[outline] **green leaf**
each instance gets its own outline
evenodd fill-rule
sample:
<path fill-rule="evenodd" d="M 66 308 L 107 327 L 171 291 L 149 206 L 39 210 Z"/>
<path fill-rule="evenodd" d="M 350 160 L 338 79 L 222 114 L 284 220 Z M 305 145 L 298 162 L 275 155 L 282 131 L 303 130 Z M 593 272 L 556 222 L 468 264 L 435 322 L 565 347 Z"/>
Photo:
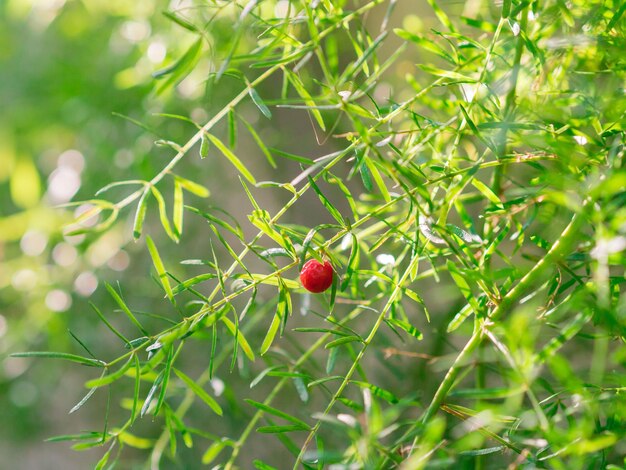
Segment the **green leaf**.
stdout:
<path fill-rule="evenodd" d="M 133 363 L 133 359 L 134 355 L 132 355 L 125 364 L 116 371 L 110 374 L 102 376 L 99 378 L 88 381 L 85 385 L 88 388 L 96 388 L 113 383 L 122 377 L 130 367 Z"/>
<path fill-rule="evenodd" d="M 176 430 L 175 425 L 172 419 L 172 412 L 169 407 L 164 408 L 165 412 L 165 427 L 167 430 L 169 435 L 170 449 L 170 453 L 172 457 L 175 457 L 177 452 L 177 447 Z"/>
<path fill-rule="evenodd" d="M 341 284 L 340 290 L 344 292 L 351 280 L 354 275 L 358 270 L 360 259 L 359 253 L 360 253 L 358 238 L 354 233 L 350 232 L 351 240 L 351 250 L 347 268 L 346 274 Z"/>
<path fill-rule="evenodd" d="M 272 344 L 281 324 L 282 320 L 283 319 L 279 316 L 278 309 L 273 318 L 270 326 L 261 346 L 260 354 L 263 355 L 268 351 Z"/>
<path fill-rule="evenodd" d="M 125 343 L 127 347 L 132 347 L 131 342 L 127 339 L 109 322 L 95 305 L 90 301 L 89 304 L 99 317 L 102 322 L 117 336 Z"/>
<path fill-rule="evenodd" d="M 103 436 L 101 432 L 93 431 L 89 431 L 87 432 L 54 436 L 50 438 L 45 439 L 45 442 L 56 442 L 73 441 L 90 440 L 94 440 L 100 443 Z"/>
<path fill-rule="evenodd" d="M 150 194 L 149 187 L 146 187 L 143 192 L 141 197 L 138 203 L 135 215 L 133 227 L 133 236 L 135 240 L 139 239 L 141 235 L 146 213 L 148 196 Z"/>
<path fill-rule="evenodd" d="M 363 388 L 367 388 L 367 389 L 371 390 L 372 394 L 392 404 L 395 404 L 399 402 L 399 399 L 392 393 L 375 385 L 371 384 L 367 382 L 357 381 L 350 381 L 353 383 Z"/>
<path fill-rule="evenodd" d="M 149 336 L 148 332 L 143 327 L 132 312 L 125 303 L 121 297 L 109 283 L 105 283 L 106 289 L 129 319 L 145 336 Z"/>
<path fill-rule="evenodd" d="M 286 284 L 282 278 L 278 277 L 279 297 L 277 308 L 277 312 L 279 316 L 284 320 L 281 327 L 280 334 L 282 336 L 288 318 L 293 310 L 292 305 L 292 301 L 289 290 Z"/>
<path fill-rule="evenodd" d="M 306 427 L 299 425 L 277 425 L 273 426 L 265 426 L 257 428 L 256 431 L 260 433 L 282 433 L 298 431 L 309 431 L 310 429 L 307 425 Z"/>
<path fill-rule="evenodd" d="M 86 395 L 73 407 L 71 409 L 68 414 L 72 414 L 83 406 L 95 392 L 98 388 L 96 387 L 90 389 Z M 102 377 L 106 371 L 104 368 Z"/>
<path fill-rule="evenodd" d="M 285 366 L 279 365 L 275 366 L 269 367 L 260 372 L 250 383 L 249 387 L 252 388 L 256 386 L 259 383 L 271 372 L 284 367 Z"/>
<path fill-rule="evenodd" d="M 464 457 L 471 456 L 478 456 L 487 455 L 495 453 L 499 453 L 504 451 L 508 448 L 505 446 L 497 446 L 493 447 L 473 450 L 462 451 L 458 453 Z"/>
<path fill-rule="evenodd" d="M 449 323 L 446 331 L 449 333 L 455 331 L 474 311 L 470 304 L 466 304 L 454 317 Z"/>
<path fill-rule="evenodd" d="M 626 3 L 622 3 L 620 7 L 614 14 L 609 22 L 606 27 L 606 31 L 607 33 L 617 25 L 619 21 L 626 11 Z"/>
<path fill-rule="evenodd" d="M 176 356 L 174 353 L 174 347 L 170 344 L 167 348 L 167 356 L 165 366 L 162 372 L 163 379 L 161 384 L 160 391 L 154 410 L 153 415 L 156 416 L 158 415 L 162 407 L 168 388 L 169 380 L 173 363 Z"/>
<path fill-rule="evenodd" d="M 424 64 L 418 64 L 419 67 L 426 72 L 436 76 L 452 79 L 457 83 L 476 83 L 475 79 L 469 77 L 453 71 L 445 70 L 432 66 Z"/>
<path fill-rule="evenodd" d="M 222 153 L 251 184 L 256 184 L 256 180 L 250 172 L 241 161 L 237 158 L 233 152 L 229 149 L 216 137 L 211 134 L 206 134 L 211 141 Z"/>
<path fill-rule="evenodd" d="M 383 31 L 365 50 L 360 53 L 358 58 L 355 62 L 345 69 L 338 81 L 340 84 L 352 79 L 362 69 L 366 75 L 369 75 L 368 71 L 367 60 L 382 43 L 387 36 L 388 31 Z"/>
<path fill-rule="evenodd" d="M 454 390 L 449 393 L 449 397 L 457 397 L 467 399 L 479 399 L 483 400 L 494 399 L 499 399 L 517 395 L 524 393 L 525 391 L 524 387 L 497 387 L 491 388 L 469 389 L 462 389 Z"/>
<path fill-rule="evenodd" d="M 344 195 L 352 212 L 353 219 L 358 221 L 359 217 L 358 209 L 355 201 L 350 191 L 350 190 L 344 182 L 342 178 L 337 177 L 329 172 L 324 172 L 324 178 L 328 183 L 333 184 L 338 186 L 338 187 Z"/>
<path fill-rule="evenodd" d="M 259 256 L 265 258 L 281 257 L 285 257 L 289 258 L 293 260 L 293 254 L 289 251 L 284 248 L 269 248 L 259 253 Z"/>
<path fill-rule="evenodd" d="M 215 226 L 211 226 L 212 231 L 213 231 L 219 240 L 226 249 L 229 254 L 246 273 L 250 274 L 247 267 L 236 252 L 225 239 L 217 229 Z"/>
<path fill-rule="evenodd" d="M 344 379 L 344 377 L 342 376 L 329 376 L 313 381 L 309 382 L 307 385 L 308 388 L 311 388 L 329 381 L 335 381 L 339 380 L 340 381 Z"/>
<path fill-rule="evenodd" d="M 494 33 L 496 30 L 496 25 L 493 23 L 488 21 L 484 21 L 472 18 L 461 16 L 460 20 L 468 25 L 489 33 Z"/>
<path fill-rule="evenodd" d="M 214 399 L 198 384 L 192 379 L 179 370 L 174 368 L 173 371 L 189 388 L 191 390 L 215 412 L 216 414 L 221 416 L 223 413 L 222 409 L 215 399 Z"/>
<path fill-rule="evenodd" d="M 313 160 L 305 157 L 290 153 L 284 151 L 276 148 L 271 147 L 271 151 L 281 157 L 307 165 L 312 165 L 314 164 Z"/>
<path fill-rule="evenodd" d="M 304 430 L 310 430 L 310 426 L 303 421 L 291 415 L 270 406 L 263 403 L 257 402 L 251 399 L 245 399 L 244 401 L 262 411 L 269 414 L 276 416 L 292 423 L 298 426 Z"/>
<path fill-rule="evenodd" d="M 349 336 L 343 337 L 337 339 L 330 342 L 325 345 L 325 349 L 331 349 L 341 345 L 353 342 L 361 342 L 363 341 L 361 337 L 353 335 Z"/>
<path fill-rule="evenodd" d="M 496 251 L 501 242 L 503 241 L 510 231 L 511 226 L 508 222 L 500 231 L 496 237 L 492 240 L 484 251 L 480 264 L 483 265 L 489 260 Z"/>
<path fill-rule="evenodd" d="M 405 295 L 420 305 L 423 309 L 426 317 L 429 322 L 430 320 L 430 314 L 426 306 L 424 301 L 421 296 L 414 291 L 410 289 L 406 288 L 403 288 L 402 291 Z M 417 263 L 414 264 L 417 265 Z"/>
<path fill-rule="evenodd" d="M 437 0 L 427 0 L 427 1 L 435 13 L 440 22 L 445 26 L 452 32 L 456 32 L 457 30 L 445 12 L 441 9 L 437 3 Z"/>
<path fill-rule="evenodd" d="M 162 14 L 166 17 L 180 26 L 192 32 L 197 33 L 198 31 L 197 27 L 185 19 L 181 18 L 173 12 L 163 11 Z"/>
<path fill-rule="evenodd" d="M 248 342 L 241 331 L 235 325 L 228 317 L 222 316 L 220 319 L 226 326 L 232 335 L 236 337 L 239 346 L 244 352 L 250 361 L 255 361 L 255 356 Z"/>
<path fill-rule="evenodd" d="M 311 50 L 312 46 L 304 46 L 300 47 L 292 53 L 287 55 L 280 56 L 279 58 L 254 63 L 250 66 L 253 68 L 264 68 L 281 64 L 286 64 L 294 61 L 305 56 Z"/>
<path fill-rule="evenodd" d="M 351 335 L 343 331 L 339 330 L 332 330 L 328 328 L 310 327 L 299 327 L 292 330 L 296 332 L 307 333 L 318 333 L 331 334 L 344 337 Z"/>
<path fill-rule="evenodd" d="M 174 189 L 173 218 L 174 230 L 178 238 L 182 235 L 183 229 L 183 216 L 184 202 L 183 189 L 181 184 L 175 179 Z"/>
<path fill-rule="evenodd" d="M 551 339 L 541 350 L 540 352 L 536 354 L 536 361 L 543 362 L 548 358 L 554 355 L 565 343 L 573 338 L 583 327 L 587 323 L 593 318 L 592 314 L 588 312 L 579 312 L 573 319 L 572 321 L 560 328 L 559 334 Z"/>
<path fill-rule="evenodd" d="M 210 145 L 209 139 L 207 138 L 205 134 L 203 134 L 201 138 L 201 143 L 199 153 L 201 159 L 203 159 L 207 157 L 209 153 Z"/>
<path fill-rule="evenodd" d="M 315 182 L 311 177 L 307 175 L 308 180 L 312 188 L 318 196 L 320 200 L 324 206 L 327 210 L 339 224 L 343 227 L 345 223 L 343 218 L 341 214 L 334 206 L 326 197 L 321 191 Z"/>
<path fill-rule="evenodd" d="M 251 98 L 254 103 L 259 109 L 266 118 L 271 119 L 272 115 L 271 112 L 257 92 L 254 88 L 250 87 L 248 89 Z"/>
<path fill-rule="evenodd" d="M 237 142 L 237 124 L 235 118 L 235 113 L 234 108 L 231 107 L 228 112 L 227 116 L 228 136 L 228 141 L 230 149 L 235 149 Z"/>
<path fill-rule="evenodd" d="M 429 51 L 444 59 L 449 62 L 453 64 L 456 62 L 453 57 L 435 42 L 422 36 L 408 32 L 408 31 L 399 28 L 395 28 L 393 31 L 396 35 L 405 40 L 410 41 L 417 45 L 420 49 L 424 49 Z"/>
<path fill-rule="evenodd" d="M 617 434 L 609 432 L 603 432 L 596 437 L 589 439 L 581 439 L 572 443 L 571 450 L 575 455 L 596 454 L 604 449 L 614 446 L 615 444 L 620 438 Z"/>
<path fill-rule="evenodd" d="M 214 224 L 219 226 L 225 229 L 230 232 L 236 236 L 243 241 L 243 234 L 239 226 L 237 225 L 235 219 L 235 228 L 223 220 L 222 221 L 223 217 L 217 217 L 208 213 L 199 210 L 193 207 L 187 205 L 185 208 L 201 216 L 207 220 L 210 224 Z M 181 264 L 207 264 L 212 265 L 212 262 L 207 262 L 200 260 L 188 260 L 185 262 L 181 261 Z M 226 212 L 222 212 L 226 216 L 231 216 Z"/>
<path fill-rule="evenodd" d="M 172 230 L 167 214 L 167 210 L 166 206 L 165 201 L 161 193 L 155 186 L 151 186 L 150 188 L 153 195 L 157 201 L 158 205 L 159 215 L 160 221 L 164 229 L 167 234 L 174 242 L 178 243 L 179 239 L 178 235 Z"/>
<path fill-rule="evenodd" d="M 365 165 L 368 169 L 386 203 L 391 202 L 391 197 L 383 180 L 381 175 L 373 161 L 369 158 L 365 157 L 364 156 L 363 161 Z"/>
<path fill-rule="evenodd" d="M 135 382 L 134 385 L 133 402 L 131 412 L 131 417 L 130 419 L 131 423 L 134 423 L 137 413 L 138 405 L 139 401 L 139 397 L 141 382 L 141 370 L 138 356 L 134 353 Z"/>
<path fill-rule="evenodd" d="M 125 431 L 118 434 L 118 439 L 123 443 L 131 447 L 138 449 L 150 449 L 154 447 L 155 441 L 151 439 L 141 438 L 129 433 Z"/>
<path fill-rule="evenodd" d="M 253 273 L 250 275 L 243 274 L 236 277 L 248 280 L 258 283 L 267 285 L 278 286 L 279 282 L 278 277 L 274 275 L 270 276 L 263 274 L 259 274 Z M 301 285 L 297 282 L 289 279 L 281 278 L 280 282 L 284 283 L 287 288 L 292 289 L 299 289 Z"/>
<path fill-rule="evenodd" d="M 96 464 L 94 468 L 94 470 L 102 470 L 107 463 L 111 453 L 112 449 L 109 449 Z"/>
<path fill-rule="evenodd" d="M 479 191 L 491 202 L 500 209 L 504 209 L 502 202 L 499 198 L 491 189 L 478 179 L 472 179 L 471 184 Z"/>
<path fill-rule="evenodd" d="M 252 294 L 240 314 L 240 318 L 239 319 L 240 321 L 244 319 L 247 313 L 255 306 L 256 306 L 255 301 L 257 293 L 257 288 L 255 287 L 254 286 Z"/>
<path fill-rule="evenodd" d="M 359 171 L 364 186 L 367 191 L 371 193 L 373 189 L 372 175 L 370 170 L 363 160 L 359 167 Z"/>
<path fill-rule="evenodd" d="M 157 79 L 166 78 L 164 82 L 157 87 L 156 93 L 160 94 L 184 78 L 193 68 L 199 60 L 202 49 L 202 36 L 195 41 L 179 59 L 172 64 L 160 70 L 153 73 L 152 76 Z"/>
<path fill-rule="evenodd" d="M 277 168 L 276 163 L 270 151 L 261 138 L 252 125 L 250 125 L 242 116 L 238 116 L 243 123 L 264 155 L 269 163 L 273 168 Z"/>
<path fill-rule="evenodd" d="M 293 377 L 293 383 L 297 393 L 300 399 L 303 403 L 308 403 L 310 397 L 307 386 L 305 382 L 305 378 L 307 381 L 311 378 L 307 375 L 301 374 L 301 375 Z"/>
<path fill-rule="evenodd" d="M 215 361 L 215 356 L 217 345 L 217 327 L 215 321 L 211 326 L 212 333 L 211 336 L 211 347 L 209 361 L 209 376 L 212 380 L 213 376 L 213 373 Z"/>
<path fill-rule="evenodd" d="M 174 302 L 172 289 L 170 284 L 169 279 L 162 261 L 155 245 L 150 236 L 146 236 L 146 241 L 153 263 L 163 287 L 169 300 L 172 302 Z"/>
<path fill-rule="evenodd" d="M 384 320 L 391 325 L 398 327 L 403 330 L 410 335 L 414 337 L 419 340 L 423 339 L 423 335 L 419 330 L 409 323 L 405 321 L 400 320 L 393 318 L 389 318 Z"/>
<path fill-rule="evenodd" d="M 300 96 L 303 100 L 309 111 L 317 122 L 321 129 L 325 131 L 326 129 L 322 116 L 319 110 L 316 106 L 316 102 L 309 93 L 304 86 L 298 75 L 292 72 L 287 69 L 283 69 L 289 81 L 294 87 L 296 91 Z"/>
<path fill-rule="evenodd" d="M 474 135 L 490 149 L 491 149 L 494 154 L 498 154 L 498 150 L 495 145 L 484 136 L 483 135 L 474 123 L 470 116 L 468 112 L 463 105 L 459 104 L 461 110 L 464 117 L 465 121 Z"/>
<path fill-rule="evenodd" d="M 213 462 L 217 457 L 222 450 L 228 445 L 227 441 L 222 440 L 220 441 L 215 441 L 205 452 L 202 457 L 202 464 L 207 465 Z"/>
<path fill-rule="evenodd" d="M 186 290 L 195 285 L 203 282 L 207 280 L 213 279 L 217 277 L 217 275 L 213 273 L 206 273 L 194 277 L 187 280 L 175 286 L 172 290 L 173 295 L 176 295 Z"/>
<path fill-rule="evenodd" d="M 100 360 L 88 358 L 72 354 L 59 352 L 35 351 L 29 352 L 11 353 L 9 357 L 36 357 L 57 359 L 61 359 L 89 366 L 98 367 L 105 367 L 106 363 Z"/>
<path fill-rule="evenodd" d="M 204 198 L 208 197 L 210 194 L 209 190 L 205 187 L 199 184 L 175 174 L 174 177 L 175 181 L 182 186 L 182 188 L 191 193 L 199 197 Z"/>
<path fill-rule="evenodd" d="M 471 244 L 481 243 L 482 239 L 478 235 L 470 233 L 452 224 L 446 224 L 446 228 L 452 233 L 459 238 L 465 242 Z"/>
<path fill-rule="evenodd" d="M 276 468 L 261 461 L 257 459 L 252 462 L 257 470 L 277 470 Z"/>
<path fill-rule="evenodd" d="M 469 285 L 464 276 L 454 263 L 452 261 L 448 260 L 447 264 L 448 270 L 457 286 L 476 314 L 481 310 L 475 298 Z"/>
<path fill-rule="evenodd" d="M 140 417 L 143 417 L 148 410 L 156 392 L 162 381 L 164 372 L 162 370 L 153 383 L 150 389 L 142 407 L 140 411 Z"/>
<path fill-rule="evenodd" d="M 326 362 L 326 373 L 329 374 L 333 371 L 336 363 L 336 361 L 339 356 L 340 351 L 343 349 L 339 348 L 334 348 L 332 349 L 331 349 Z"/>

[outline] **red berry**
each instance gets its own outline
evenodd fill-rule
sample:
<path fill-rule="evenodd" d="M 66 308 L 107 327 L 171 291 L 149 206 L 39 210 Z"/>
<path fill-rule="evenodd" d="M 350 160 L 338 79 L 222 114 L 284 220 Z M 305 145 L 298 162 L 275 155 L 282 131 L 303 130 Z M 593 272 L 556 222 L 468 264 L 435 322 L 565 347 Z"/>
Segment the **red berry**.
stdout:
<path fill-rule="evenodd" d="M 333 269 L 331 265 L 328 261 L 325 261 L 323 265 L 315 259 L 311 259 L 304 264 L 300 274 L 300 279 L 304 288 L 313 293 L 319 293 L 325 291 L 331 286 L 333 279 Z"/>

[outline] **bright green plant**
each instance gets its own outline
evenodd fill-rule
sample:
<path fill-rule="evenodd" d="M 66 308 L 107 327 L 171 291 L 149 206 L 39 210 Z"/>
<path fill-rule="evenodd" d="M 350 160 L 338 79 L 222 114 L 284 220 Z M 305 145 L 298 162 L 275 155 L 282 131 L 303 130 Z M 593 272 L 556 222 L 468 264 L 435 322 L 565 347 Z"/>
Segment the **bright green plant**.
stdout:
<path fill-rule="evenodd" d="M 625 111 L 624 2 L 513 2 L 446 5 L 429 0 L 428 7 L 378 0 L 369 2 L 204 2 L 163 13 L 178 27 L 182 52 L 154 75 L 157 96 L 205 87 L 205 96 L 162 117 L 186 122 L 193 131 L 180 143 L 155 130 L 170 158 L 150 177 L 112 182 L 90 200 L 93 210 L 68 228 L 71 233 L 105 231 L 121 217 L 131 219 L 134 240 L 147 246 L 158 286 L 150 295 L 163 298 L 156 312 L 141 312 L 133 289 L 105 286 L 119 312 L 91 304 L 95 313 L 118 341 L 107 359 L 88 354 L 35 352 L 18 355 L 61 358 L 102 370 L 85 384 L 89 390 L 78 409 L 103 388 L 108 395 L 103 429 L 58 437 L 76 441 L 79 450 L 103 445 L 104 453 L 96 468 L 108 468 L 126 455 L 126 447 L 145 449 L 151 466 L 219 464 L 224 468 L 394 468 L 449 467 L 458 463 L 469 468 L 619 468 L 623 465 L 626 405 L 623 399 L 626 313 L 623 287 L 626 243 L 626 174 L 623 168 Z M 307 259 L 330 260 L 337 274 L 329 292 L 309 295 L 296 280 Z M 233 208 L 228 196 L 204 185 L 206 167 L 221 174 L 246 197 Z M 280 121 L 299 119 L 300 135 L 281 136 Z M 209 117 L 199 123 L 191 109 L 210 98 Z M 173 260 L 175 242 L 200 255 Z M 316 137 L 322 149 L 303 154 L 297 146 Z M 182 161 L 201 158 L 194 171 L 178 171 Z M 284 202 L 280 209 L 270 210 L 268 195 Z M 95 228 L 81 226 L 90 217 L 103 217 Z M 163 239 L 153 220 L 158 219 L 169 240 Z M 148 117 L 137 124 L 152 130 Z M 270 143 L 268 130 L 279 135 Z"/>

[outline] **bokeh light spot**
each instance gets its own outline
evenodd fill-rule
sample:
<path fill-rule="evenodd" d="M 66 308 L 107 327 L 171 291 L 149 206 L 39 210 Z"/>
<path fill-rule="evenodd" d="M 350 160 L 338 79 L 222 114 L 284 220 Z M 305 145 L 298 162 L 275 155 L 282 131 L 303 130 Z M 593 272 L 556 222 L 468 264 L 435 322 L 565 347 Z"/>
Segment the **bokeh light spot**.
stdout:
<path fill-rule="evenodd" d="M 58 289 L 54 289 L 49 292 L 46 296 L 45 301 L 46 306 L 52 311 L 57 312 L 62 312 L 68 310 L 72 303 L 71 296 L 66 292 L 62 290 Z"/>
<path fill-rule="evenodd" d="M 17 290 L 23 291 L 27 291 L 31 290 L 35 288 L 37 284 L 38 278 L 37 274 L 33 270 L 29 269 L 23 269 L 14 273 L 12 277 L 11 282 L 12 286 Z"/>
<path fill-rule="evenodd" d="M 22 237 L 20 241 L 20 247 L 23 253 L 29 256 L 37 256 L 41 254 L 45 250 L 48 240 L 47 235 L 39 231 L 34 230 L 30 230 L 25 233 Z"/>
<path fill-rule="evenodd" d="M 52 172 L 48 180 L 48 194 L 51 202 L 54 204 L 69 202 L 79 189 L 81 184 L 81 179 L 78 173 L 73 168 L 62 166 Z"/>
<path fill-rule="evenodd" d="M 60 266 L 67 267 L 72 265 L 76 260 L 78 255 L 77 251 L 75 247 L 68 243 L 58 243 L 54 248 L 52 253 L 52 257 L 56 264 Z"/>
<path fill-rule="evenodd" d="M 110 268 L 116 271 L 122 271 L 126 270 L 130 263 L 130 258 L 127 252 L 123 250 L 121 250 L 113 256 L 107 263 Z"/>
<path fill-rule="evenodd" d="M 76 279 L 74 283 L 74 288 L 77 293 L 82 296 L 87 297 L 91 295 L 97 288 L 98 284 L 98 280 L 94 273 L 90 271 L 86 271 L 79 274 Z"/>

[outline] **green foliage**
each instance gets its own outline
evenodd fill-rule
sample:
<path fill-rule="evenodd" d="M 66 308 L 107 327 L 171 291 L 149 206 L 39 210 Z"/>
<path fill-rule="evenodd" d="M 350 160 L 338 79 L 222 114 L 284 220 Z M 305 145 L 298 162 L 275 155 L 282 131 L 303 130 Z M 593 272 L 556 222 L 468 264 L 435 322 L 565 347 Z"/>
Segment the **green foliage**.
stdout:
<path fill-rule="evenodd" d="M 130 180 L 115 181 L 100 190 L 89 214 L 73 222 L 69 229 L 93 237 L 124 229 L 140 248 L 133 258 L 142 260 L 145 274 L 152 259 L 154 281 L 140 291 L 132 284 L 104 285 L 117 311 L 93 308 L 113 339 L 106 354 L 88 357 L 62 352 L 17 353 L 21 357 L 56 358 L 105 369 L 85 382 L 90 391 L 75 408 L 85 408 L 102 387 L 108 391 L 103 430 L 56 437 L 77 442 L 76 449 L 104 446 L 99 469 L 126 459 L 126 446 L 140 449 L 153 468 L 218 463 L 224 468 L 327 468 L 444 468 L 459 464 L 471 468 L 618 468 L 623 464 L 626 412 L 623 396 L 626 329 L 624 279 L 626 239 L 624 126 L 626 122 L 624 4 L 613 2 L 515 2 L 462 4 L 428 0 L 428 7 L 383 0 L 322 2 L 199 2 L 194 7 L 164 11 L 164 19 L 177 29 L 167 39 L 182 46 L 153 76 L 151 100 L 166 104 L 166 113 L 129 119 L 157 137 L 151 150 L 166 158 L 147 162 Z M 298 269 L 311 257 L 330 260 L 337 275 L 330 291 L 311 296 L 297 283 Z M 180 97 L 192 79 L 204 93 L 186 101 Z M 108 218 L 90 227 L 84 222 L 108 210 Z M 167 130 L 169 120 L 184 127 L 172 137 Z M 141 297 L 151 297 L 150 312 L 140 311 Z M 11 178 L 33 179 L 31 170 L 24 169 Z M 28 198 L 16 197 L 15 206 L 29 207 Z"/>

